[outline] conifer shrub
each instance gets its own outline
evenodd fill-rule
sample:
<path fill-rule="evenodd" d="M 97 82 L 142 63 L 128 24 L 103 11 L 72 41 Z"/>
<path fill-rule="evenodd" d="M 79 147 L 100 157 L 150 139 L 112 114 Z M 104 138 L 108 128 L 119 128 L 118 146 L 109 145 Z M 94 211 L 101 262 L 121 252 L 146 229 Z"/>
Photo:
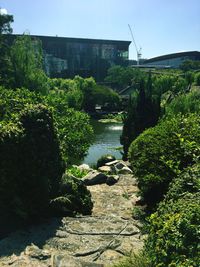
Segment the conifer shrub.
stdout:
<path fill-rule="evenodd" d="M 148 205 L 153 206 L 161 200 L 163 199 L 163 195 L 167 192 L 170 182 L 185 168 L 193 164 L 197 159 L 199 155 L 200 137 L 200 119 L 198 115 L 195 114 L 191 114 L 187 116 L 178 115 L 177 117 L 161 121 L 158 125 L 145 131 L 134 141 L 132 143 L 129 149 L 129 158 L 134 172 L 138 179 L 138 184 L 142 198 L 145 200 Z"/>

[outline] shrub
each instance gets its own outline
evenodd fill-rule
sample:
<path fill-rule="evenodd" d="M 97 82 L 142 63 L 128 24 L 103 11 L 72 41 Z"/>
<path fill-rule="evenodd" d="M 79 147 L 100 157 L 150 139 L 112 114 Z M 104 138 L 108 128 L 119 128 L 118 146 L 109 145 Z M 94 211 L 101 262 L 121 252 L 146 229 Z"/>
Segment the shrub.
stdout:
<path fill-rule="evenodd" d="M 199 266 L 200 252 L 200 233 L 199 229 L 200 221 L 200 193 L 193 194 L 189 193 L 183 197 L 174 202 L 174 200 L 165 201 L 161 203 L 157 211 L 151 215 L 150 220 L 149 233 L 145 248 L 154 267 L 155 266 L 164 267 L 168 266 L 173 267 L 191 267 L 189 266 L 197 267 Z"/>
<path fill-rule="evenodd" d="M 75 166 L 71 166 L 73 167 L 67 168 L 67 174 L 71 175 L 77 178 L 82 178 L 87 175 L 89 171 L 85 169 L 81 169 Z"/>
<path fill-rule="evenodd" d="M 200 162 L 189 167 L 179 174 L 179 176 L 170 183 L 168 192 L 167 193 L 165 197 L 165 200 L 168 200 L 173 199 L 174 201 L 182 197 L 187 193 L 195 193 L 200 192 Z"/>
<path fill-rule="evenodd" d="M 70 164 L 77 163 L 77 160 L 81 159 L 85 156 L 88 149 L 93 139 L 93 130 L 89 120 L 89 116 L 82 112 L 76 111 L 73 109 L 67 109 L 60 112 L 54 106 L 54 116 L 58 130 L 58 135 L 60 142 L 62 154 L 65 161 Z"/>
<path fill-rule="evenodd" d="M 196 75 L 195 73 L 195 84 L 198 86 L 200 86 L 200 73 L 199 71 Z"/>
<path fill-rule="evenodd" d="M 37 104 L 42 103 L 42 96 L 39 94 L 34 93 L 36 92 L 31 92 L 27 89 L 23 88 L 14 90 L 10 90 L 3 87 L 0 87 L 0 120 L 8 121 L 12 120 L 13 121 L 18 121 L 19 119 L 19 115 L 26 105 L 33 104 Z"/>
<path fill-rule="evenodd" d="M 68 175 L 64 174 L 62 178 L 61 186 L 60 187 L 59 196 L 52 200 L 50 204 L 51 204 L 52 212 L 58 216 L 74 215 L 78 213 L 82 214 L 87 215 L 91 214 L 93 204 L 91 200 L 91 194 L 87 187 L 83 184 L 81 180 L 71 177 Z"/>
<path fill-rule="evenodd" d="M 116 159 L 113 155 L 107 154 L 105 155 L 103 155 L 98 159 L 97 164 L 97 168 L 98 168 L 105 165 L 106 163 L 116 160 Z"/>
<path fill-rule="evenodd" d="M 0 130 L 0 224 L 5 226 L 6 220 L 14 224 L 17 222 L 20 224 L 24 222 L 34 221 L 48 213 L 48 207 L 50 198 L 54 197 L 58 192 L 61 176 L 64 170 L 60 152 L 58 140 L 54 130 L 51 112 L 45 106 L 39 105 L 31 105 L 24 109 L 20 114 L 18 123 L 2 123 Z"/>
<path fill-rule="evenodd" d="M 129 149 L 129 157 L 134 172 L 138 179 L 138 185 L 140 190 L 140 194 L 149 205 L 154 205 L 161 200 L 168 189 L 169 182 L 175 178 L 184 168 L 194 163 L 198 159 L 200 142 L 200 120 L 199 116 L 195 114 L 193 114 L 186 116 L 180 116 L 166 120 L 161 121 L 158 125 L 153 128 L 147 130 L 143 133 L 134 141 L 132 143 Z"/>
<path fill-rule="evenodd" d="M 173 116 L 179 113 L 183 114 L 196 113 L 200 112 L 200 91 L 192 91 L 187 94 L 182 94 L 178 96 L 174 99 L 172 101 L 170 104 L 165 106 L 165 116 Z"/>

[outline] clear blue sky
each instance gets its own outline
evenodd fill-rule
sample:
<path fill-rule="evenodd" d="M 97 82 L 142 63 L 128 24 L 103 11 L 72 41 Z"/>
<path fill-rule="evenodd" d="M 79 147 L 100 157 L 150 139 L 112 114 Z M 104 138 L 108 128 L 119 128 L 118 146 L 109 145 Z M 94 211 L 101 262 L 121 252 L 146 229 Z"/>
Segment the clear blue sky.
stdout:
<path fill-rule="evenodd" d="M 59 36 L 85 38 L 89 38 L 117 40 L 131 40 L 131 36 L 128 27 L 130 23 L 137 45 L 142 47 L 142 58 L 149 58 L 160 55 L 182 51 L 190 51 L 195 50 L 200 51 L 200 0 L 0 0 L 0 7 L 5 9 L 14 16 L 14 22 L 12 26 L 15 33 L 22 33 L 27 30 L 32 34 L 39 35 Z M 132 42 L 130 46 L 129 57 L 136 59 L 136 53 Z"/>

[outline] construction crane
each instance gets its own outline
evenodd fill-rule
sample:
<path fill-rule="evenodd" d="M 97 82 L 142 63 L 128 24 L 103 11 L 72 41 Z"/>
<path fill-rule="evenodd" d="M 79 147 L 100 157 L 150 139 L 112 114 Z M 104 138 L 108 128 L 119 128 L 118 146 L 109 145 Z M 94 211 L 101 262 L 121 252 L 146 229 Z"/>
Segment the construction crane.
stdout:
<path fill-rule="evenodd" d="M 141 50 L 141 46 L 139 50 L 138 50 L 133 34 L 130 26 L 128 23 L 128 25 L 132 38 L 136 51 L 137 55 L 137 65 L 141 64 L 140 63 L 140 60 L 142 55 Z"/>

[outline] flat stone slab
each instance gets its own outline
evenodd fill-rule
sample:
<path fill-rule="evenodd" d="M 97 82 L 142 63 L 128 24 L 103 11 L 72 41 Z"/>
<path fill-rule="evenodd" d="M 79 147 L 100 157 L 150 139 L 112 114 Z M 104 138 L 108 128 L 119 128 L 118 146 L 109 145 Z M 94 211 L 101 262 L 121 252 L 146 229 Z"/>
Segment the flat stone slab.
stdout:
<path fill-rule="evenodd" d="M 109 266 L 126 254 L 132 252 L 136 252 L 143 247 L 143 238 L 140 232 L 141 224 L 132 218 L 131 211 L 137 199 L 136 194 L 138 190 L 136 185 L 136 181 L 132 175 L 119 175 L 118 182 L 111 186 L 106 184 L 90 186 L 88 188 L 91 192 L 94 203 L 94 207 L 92 216 L 69 217 L 57 218 L 49 220 L 42 224 L 11 234 L 6 238 L 0 240 L 0 266 L 23 267 L 80 267 L 94 267 Z"/>

